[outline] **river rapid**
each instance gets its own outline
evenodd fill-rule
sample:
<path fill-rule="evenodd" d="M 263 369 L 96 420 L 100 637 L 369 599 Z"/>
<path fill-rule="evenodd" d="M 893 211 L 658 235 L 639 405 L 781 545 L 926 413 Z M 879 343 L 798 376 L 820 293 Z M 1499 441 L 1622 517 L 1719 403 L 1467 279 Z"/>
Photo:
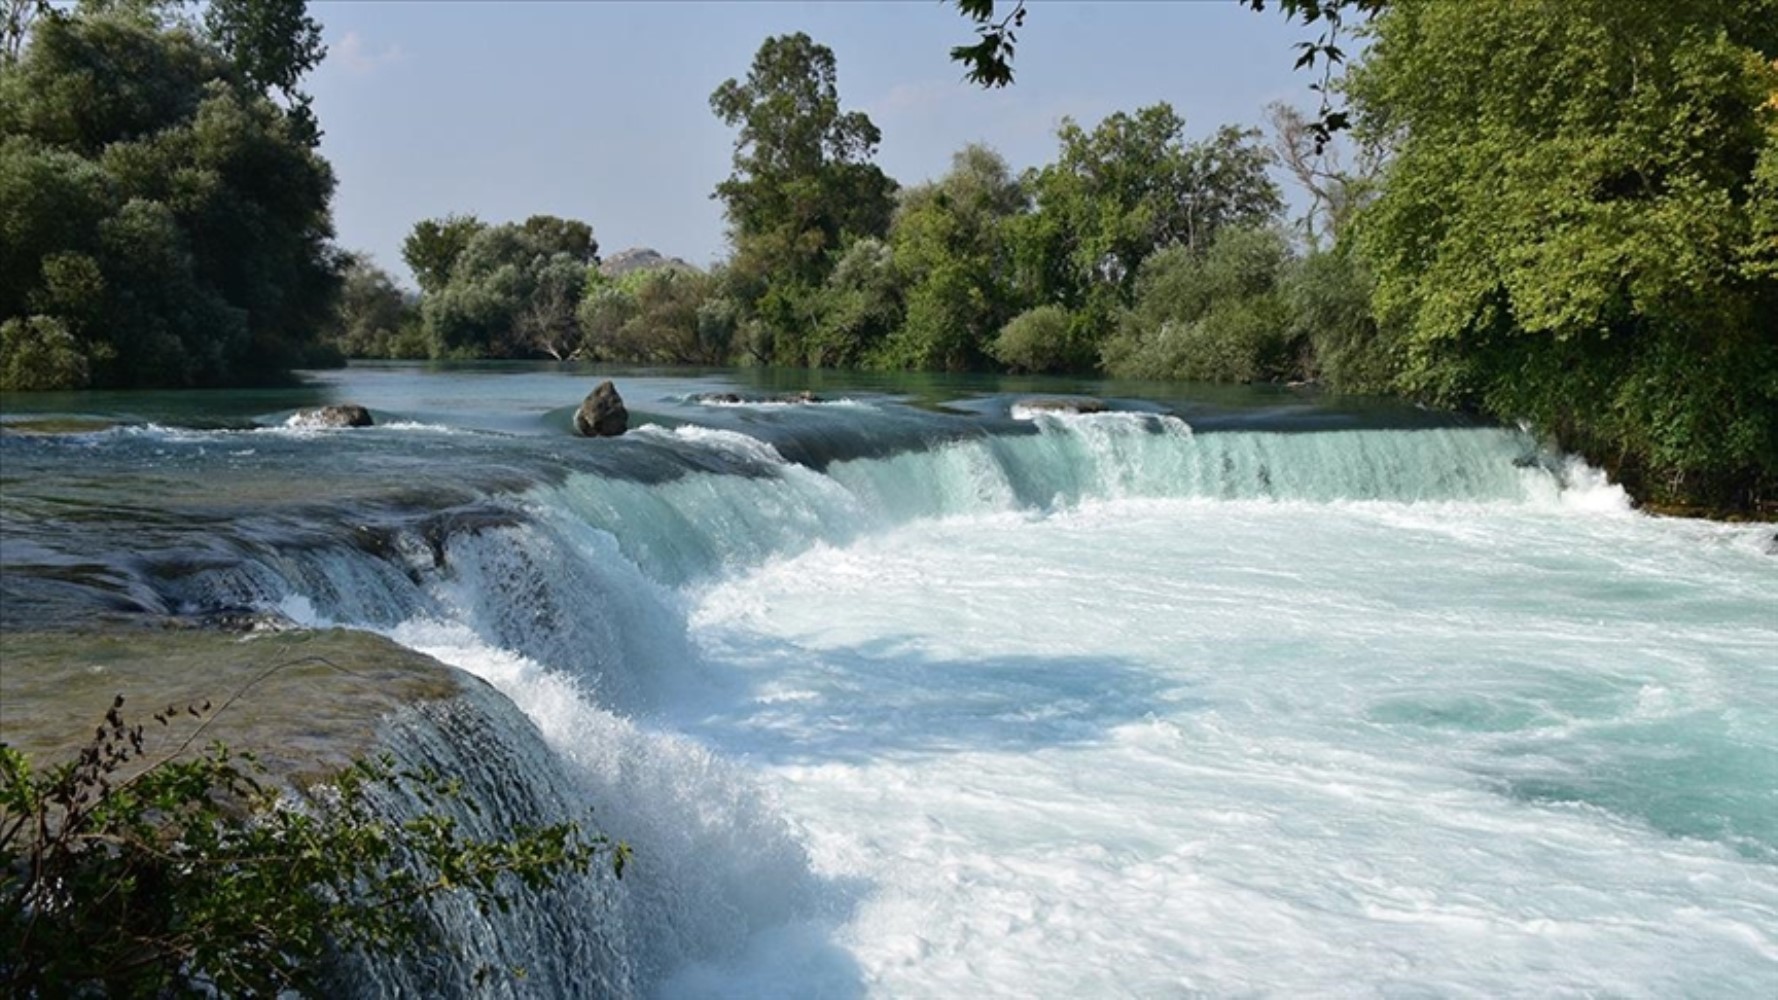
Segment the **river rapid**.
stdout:
<path fill-rule="evenodd" d="M 1516 431 L 1408 409 L 1266 389 L 736 372 L 615 371 L 633 426 L 621 439 L 575 438 L 572 408 L 600 376 L 547 366 L 371 366 L 326 373 L 283 393 L 14 395 L 0 402 L 0 643 L 147 619 L 253 615 L 374 632 L 488 680 L 548 746 L 506 777 L 573 800 L 636 853 L 620 888 L 583 922 L 599 971 L 558 960 L 548 992 L 676 997 L 1778 995 L 1778 544 L 1771 529 L 1645 516 L 1596 471 Z M 287 423 L 296 408 L 336 400 L 368 405 L 377 427 L 326 431 Z M 1055 414 L 1018 405 L 1030 395 L 1094 394 L 1110 412 Z"/>

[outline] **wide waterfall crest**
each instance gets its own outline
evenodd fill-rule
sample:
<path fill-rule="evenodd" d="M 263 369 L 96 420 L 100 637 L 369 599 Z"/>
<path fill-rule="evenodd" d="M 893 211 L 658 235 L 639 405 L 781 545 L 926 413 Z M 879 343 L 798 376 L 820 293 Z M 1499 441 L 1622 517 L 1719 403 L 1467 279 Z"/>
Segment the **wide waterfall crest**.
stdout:
<path fill-rule="evenodd" d="M 758 944 L 761 934 L 816 919 L 846 893 L 824 885 L 799 837 L 747 770 L 677 732 L 675 722 L 750 696 L 733 662 L 711 662 L 688 621 L 700 596 L 752 572 L 825 547 L 839 549 L 921 523 L 1110 510 L 1134 500 L 1229 504 L 1231 513 L 1307 505 L 1369 505 L 1406 512 L 1510 507 L 1587 516 L 1623 508 L 1622 494 L 1586 465 L 1545 454 L 1527 434 L 1497 427 L 1300 432 L 1196 429 L 1177 417 L 1154 413 L 1034 414 L 1030 420 L 973 422 L 900 410 L 882 412 L 899 430 L 880 447 L 821 448 L 879 412 L 861 404 L 825 410 L 788 405 L 739 414 L 733 428 L 645 426 L 617 441 L 589 444 L 400 421 L 352 433 L 278 428 L 257 432 L 128 428 L 76 437 L 106 461 L 150 460 L 181 474 L 233 476 L 257 488 L 256 470 L 283 462 L 306 470 L 323 448 L 341 493 L 265 503 L 213 515 L 204 488 L 189 485 L 163 521 L 133 527 L 106 568 L 140 610 L 176 616 L 255 608 L 305 624 L 374 630 L 486 679 L 524 715 L 489 713 L 493 736 L 455 722 L 391 723 L 394 741 L 421 760 L 478 773 L 477 786 L 520 797 L 507 811 L 519 817 L 558 802 L 591 807 L 593 826 L 634 846 L 636 860 L 623 886 L 583 886 L 586 932 L 563 930 L 560 905 L 525 928 L 479 923 L 468 914 L 441 916 L 458 952 L 504 962 L 533 947 L 562 958 L 521 960 L 551 993 L 646 993 Z M 419 983 L 462 979 L 477 970 L 448 964 L 367 972 L 372 991 L 434 993 Z M 419 455 L 434 478 L 392 490 L 372 473 Z M 78 551 L 59 535 L 7 540 L 8 553 Z M 58 442 L 8 441 L 9 453 L 33 458 Z M 598 969 L 598 986 L 571 979 L 578 968 Z M 36 515 L 28 495 L 10 507 Z M 543 762 L 519 744 L 547 747 Z"/>

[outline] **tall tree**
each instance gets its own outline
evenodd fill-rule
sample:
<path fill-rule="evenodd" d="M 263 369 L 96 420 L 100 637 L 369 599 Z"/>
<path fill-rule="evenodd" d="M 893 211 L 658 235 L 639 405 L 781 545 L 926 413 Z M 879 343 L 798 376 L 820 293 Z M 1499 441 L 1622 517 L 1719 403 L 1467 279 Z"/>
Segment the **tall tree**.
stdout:
<path fill-rule="evenodd" d="M 812 297 L 831 270 L 834 255 L 852 238 L 884 236 L 893 210 L 896 184 L 870 161 L 880 140 L 880 132 L 864 113 L 842 111 L 838 94 L 836 61 L 830 49 L 801 33 L 768 38 L 757 51 L 746 80 L 726 80 L 711 96 L 711 108 L 724 123 L 737 128 L 732 175 L 718 185 L 714 196 L 723 201 L 735 250 L 734 269 L 759 278 L 767 291 L 754 307 L 779 343 L 770 351 L 789 364 L 807 361 L 799 339 L 809 331 Z"/>
<path fill-rule="evenodd" d="M 453 267 L 472 239 L 486 229 L 487 225 L 472 215 L 451 214 L 438 219 L 429 219 L 418 221 L 403 242 L 402 256 L 422 291 L 428 294 L 440 292 L 449 283 Z"/>
<path fill-rule="evenodd" d="M 343 277 L 343 285 L 334 321 L 324 332 L 326 340 L 347 358 L 424 358 L 427 354 L 425 341 L 421 332 L 417 304 L 397 286 L 391 276 L 361 254 L 349 257 Z"/>
<path fill-rule="evenodd" d="M 326 56 L 319 23 L 307 14 L 306 0 L 208 0 L 203 22 L 218 45 L 233 62 L 244 78 L 264 92 L 276 92 L 292 100 L 299 98 L 298 83 Z"/>
<path fill-rule="evenodd" d="M 1761 222 L 1772 210 L 1771 162 L 1778 148 L 1778 111 L 1769 102 L 1778 85 L 1778 4 L 1771 0 L 1579 0 L 1453 4 L 1403 1 L 1376 18 L 1374 45 L 1350 84 L 1364 131 L 1395 149 L 1381 196 L 1359 221 L 1360 245 L 1376 274 L 1378 318 L 1404 332 L 1407 388 L 1441 403 L 1473 405 L 1507 418 L 1528 419 L 1616 469 L 1645 495 L 1750 503 L 1772 492 L 1778 463 L 1778 283 L 1773 244 L 1760 242 Z"/>

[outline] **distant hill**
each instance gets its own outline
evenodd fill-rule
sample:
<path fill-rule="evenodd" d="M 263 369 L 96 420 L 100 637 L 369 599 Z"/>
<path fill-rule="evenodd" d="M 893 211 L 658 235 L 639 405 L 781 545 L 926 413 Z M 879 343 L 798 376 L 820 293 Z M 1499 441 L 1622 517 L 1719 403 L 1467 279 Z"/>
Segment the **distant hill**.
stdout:
<path fill-rule="evenodd" d="M 618 277 L 632 272 L 664 268 L 671 268 L 692 271 L 700 271 L 697 267 L 679 258 L 665 256 L 651 248 L 636 247 L 623 250 L 605 257 L 600 266 L 601 273 L 609 277 Z"/>

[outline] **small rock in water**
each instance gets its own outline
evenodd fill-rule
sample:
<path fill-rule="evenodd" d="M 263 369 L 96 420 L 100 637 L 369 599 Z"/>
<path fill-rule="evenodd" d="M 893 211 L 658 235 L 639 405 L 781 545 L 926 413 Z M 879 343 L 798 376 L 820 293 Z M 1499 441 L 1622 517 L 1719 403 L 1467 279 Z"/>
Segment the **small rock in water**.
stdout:
<path fill-rule="evenodd" d="M 288 422 L 290 426 L 302 427 L 351 428 L 373 426 L 374 422 L 369 412 L 365 407 L 355 404 L 338 404 L 298 411 Z"/>
<path fill-rule="evenodd" d="M 625 433 L 628 426 L 628 412 L 612 381 L 607 380 L 602 382 L 589 393 L 576 412 L 574 420 L 576 430 L 580 435 L 588 437 L 615 437 Z"/>
<path fill-rule="evenodd" d="M 806 389 L 796 392 L 782 394 L 778 397 L 777 402 L 788 403 L 812 404 L 823 402 L 821 398 L 811 391 Z"/>
<path fill-rule="evenodd" d="M 731 392 L 711 392 L 700 394 L 694 397 L 694 401 L 699 403 L 721 405 L 737 405 L 746 401 L 739 394 Z"/>
<path fill-rule="evenodd" d="M 1063 397 L 1028 397 L 1013 403 L 1013 411 L 1053 412 L 1057 413 L 1090 414 L 1106 412 L 1109 408 L 1102 400 L 1088 397 L 1069 398 Z"/>

